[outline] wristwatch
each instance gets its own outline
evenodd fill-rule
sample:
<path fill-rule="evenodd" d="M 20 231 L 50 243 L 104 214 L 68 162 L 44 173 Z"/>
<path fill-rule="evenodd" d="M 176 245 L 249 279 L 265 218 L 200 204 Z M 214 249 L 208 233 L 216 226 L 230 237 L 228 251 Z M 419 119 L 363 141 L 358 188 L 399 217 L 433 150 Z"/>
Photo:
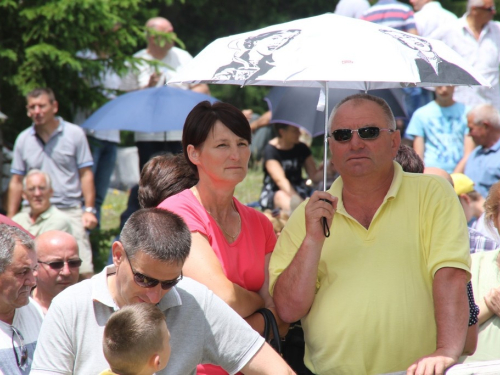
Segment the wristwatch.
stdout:
<path fill-rule="evenodd" d="M 97 213 L 97 209 L 96 211 L 95 207 L 85 207 L 84 212 L 93 213 L 91 214 L 96 215 Z"/>

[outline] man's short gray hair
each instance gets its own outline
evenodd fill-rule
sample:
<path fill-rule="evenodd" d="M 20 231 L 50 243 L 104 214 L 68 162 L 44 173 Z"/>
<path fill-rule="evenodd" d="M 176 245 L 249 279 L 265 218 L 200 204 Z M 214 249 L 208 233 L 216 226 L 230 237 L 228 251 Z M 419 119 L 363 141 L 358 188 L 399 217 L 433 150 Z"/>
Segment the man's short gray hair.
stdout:
<path fill-rule="evenodd" d="M 469 13 L 472 8 L 475 7 L 483 7 L 484 5 L 484 0 L 468 0 L 467 5 L 467 13 Z"/>
<path fill-rule="evenodd" d="M 53 189 L 52 188 L 51 180 L 49 174 L 38 169 L 31 169 L 25 176 L 22 183 L 23 185 L 23 190 L 26 190 L 26 182 L 28 178 L 29 177 L 36 174 L 40 174 L 44 176 L 46 183 L 46 184 L 49 189 Z"/>
<path fill-rule="evenodd" d="M 495 130 L 500 130 L 500 116 L 498 111 L 493 105 L 486 103 L 480 104 L 472 108 L 469 112 L 473 117 L 474 124 L 480 124 L 486 122 L 492 126 Z"/>
<path fill-rule="evenodd" d="M 189 254 L 191 243 L 191 234 L 184 220 L 179 216 L 169 211 L 156 208 L 139 209 L 132 214 L 125 224 L 120 235 L 120 240 L 128 257 L 133 258 L 138 251 L 141 251 L 155 259 L 165 262 L 179 264 L 183 264 Z"/>
<path fill-rule="evenodd" d="M 0 224 L 0 273 L 1 275 L 12 262 L 15 247 L 17 242 L 29 250 L 34 251 L 35 247 L 34 242 L 27 233 L 16 227 L 5 224 Z"/>
<path fill-rule="evenodd" d="M 371 101 L 375 103 L 381 108 L 384 113 L 386 117 L 386 123 L 389 129 L 396 129 L 396 122 L 393 113 L 391 109 L 385 100 L 379 97 L 363 93 L 359 94 L 355 94 L 347 97 L 341 100 L 333 109 L 329 119 L 329 124 L 331 129 L 333 119 L 340 106 L 349 101 L 355 101 L 355 104 L 360 104 L 364 100 Z"/>

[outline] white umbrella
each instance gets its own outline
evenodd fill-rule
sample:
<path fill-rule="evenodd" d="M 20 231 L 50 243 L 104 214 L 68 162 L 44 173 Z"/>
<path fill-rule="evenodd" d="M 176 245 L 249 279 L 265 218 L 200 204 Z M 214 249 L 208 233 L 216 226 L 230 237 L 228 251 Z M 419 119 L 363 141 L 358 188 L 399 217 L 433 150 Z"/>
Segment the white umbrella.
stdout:
<path fill-rule="evenodd" d="M 368 90 L 397 87 L 455 85 L 489 85 L 464 59 L 442 42 L 412 35 L 365 21 L 331 14 L 297 20 L 215 40 L 195 57 L 195 59 L 168 83 L 196 83 L 317 87 L 323 88 L 318 104 L 318 109 L 323 110 L 328 102 L 328 88 Z M 327 157 L 328 108 L 325 112 L 325 142 L 324 165 Z M 324 176 L 326 186 L 326 168 Z"/>

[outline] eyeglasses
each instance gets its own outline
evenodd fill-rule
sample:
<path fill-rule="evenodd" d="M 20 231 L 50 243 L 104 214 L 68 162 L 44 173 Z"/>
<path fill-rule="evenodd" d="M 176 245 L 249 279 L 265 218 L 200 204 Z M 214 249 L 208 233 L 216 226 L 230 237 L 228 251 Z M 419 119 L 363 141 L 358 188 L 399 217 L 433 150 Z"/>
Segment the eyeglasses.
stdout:
<path fill-rule="evenodd" d="M 13 326 L 11 326 L 12 330 L 13 330 L 12 339 L 12 344 L 17 363 L 18 367 L 22 370 L 24 371 L 25 370 L 28 358 L 28 352 L 27 348 L 24 343 L 24 339 L 21 333 L 18 329 Z M 15 338 L 16 336 L 20 346 L 16 346 L 15 342 Z M 16 349 L 17 348 L 21 349 L 20 350 L 20 356 L 18 353 Z"/>
<path fill-rule="evenodd" d="M 48 190 L 48 187 L 44 186 L 35 186 L 25 189 L 30 193 L 34 193 L 37 189 L 42 193 L 43 193 Z"/>
<path fill-rule="evenodd" d="M 82 263 L 82 259 L 73 259 L 75 260 L 61 261 L 46 262 L 38 260 L 38 263 L 40 263 L 48 265 L 51 269 L 55 270 L 59 270 L 63 268 L 65 263 L 67 263 L 69 268 L 76 268 L 80 267 Z"/>
<path fill-rule="evenodd" d="M 350 141 L 352 137 L 354 132 L 358 133 L 359 137 L 364 140 L 371 140 L 376 139 L 379 135 L 381 131 L 387 131 L 391 133 L 396 131 L 392 129 L 379 128 L 374 126 L 369 126 L 358 129 L 353 130 L 351 129 L 337 129 L 332 132 L 332 137 L 338 142 L 345 142 Z"/>
<path fill-rule="evenodd" d="M 124 251 L 126 257 L 131 269 L 134 276 L 134 280 L 137 285 L 144 288 L 152 288 L 160 284 L 162 289 L 166 290 L 170 289 L 176 285 L 183 279 L 182 270 L 179 277 L 175 279 L 162 281 L 144 275 L 140 273 L 135 271 L 132 266 L 129 258 L 126 252 Z"/>
<path fill-rule="evenodd" d="M 489 7 L 475 7 L 475 8 L 490 12 L 491 13 L 495 12 L 496 11 L 496 7 L 495 6 L 491 6 Z"/>

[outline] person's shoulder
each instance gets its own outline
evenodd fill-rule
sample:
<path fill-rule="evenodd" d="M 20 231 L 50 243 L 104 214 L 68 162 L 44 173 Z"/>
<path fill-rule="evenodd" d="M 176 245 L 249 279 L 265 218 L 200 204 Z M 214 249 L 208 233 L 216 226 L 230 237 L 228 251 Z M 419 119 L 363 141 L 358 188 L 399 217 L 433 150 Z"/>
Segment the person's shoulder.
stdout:
<path fill-rule="evenodd" d="M 193 194 L 190 189 L 186 189 L 178 193 L 170 196 L 163 200 L 157 207 L 166 210 L 170 211 L 176 208 L 187 207 L 192 207 L 192 203 L 195 198 Z"/>
<path fill-rule="evenodd" d="M 133 57 L 138 58 L 146 59 L 150 59 L 152 58 L 150 54 L 148 53 L 146 49 L 144 49 L 137 51 L 133 56 Z"/>
<path fill-rule="evenodd" d="M 264 223 L 264 225 L 267 225 L 267 223 L 270 223 L 269 219 L 261 212 L 257 210 L 256 209 L 245 205 L 235 199 L 237 203 L 236 202 L 240 215 L 246 216 L 250 221 Z"/>
<path fill-rule="evenodd" d="M 198 304 L 202 306 L 205 305 L 205 301 L 210 297 L 212 293 L 205 285 L 198 282 L 188 277 L 184 277 L 175 287 L 175 291 L 176 290 L 182 302 L 182 305 L 188 308 L 193 303 Z"/>
<path fill-rule="evenodd" d="M 187 51 L 180 48 L 173 46 L 169 52 L 169 54 L 171 54 L 176 55 L 180 57 L 185 57 L 192 58 L 192 55 Z"/>
<path fill-rule="evenodd" d="M 88 303 L 91 297 L 92 291 L 92 279 L 86 279 L 75 284 L 67 288 L 60 293 L 52 300 L 51 307 L 56 306 L 60 308 L 73 307 L 78 310 L 78 306 L 84 305 Z"/>
<path fill-rule="evenodd" d="M 33 135 L 33 125 L 32 125 L 27 128 L 21 131 L 17 137 L 15 142 L 15 146 L 20 146 L 23 141 Z"/>
<path fill-rule="evenodd" d="M 32 323 L 35 323 L 39 321 L 41 325 L 41 316 L 39 311 L 36 305 L 36 303 L 30 296 L 28 304 L 18 308 L 16 314 L 22 319 L 27 319 L 32 321 Z"/>
<path fill-rule="evenodd" d="M 298 143 L 297 143 L 295 147 L 297 148 L 297 149 L 310 151 L 309 145 L 308 147 L 307 144 L 303 143 L 304 142 L 300 142 Z"/>
<path fill-rule="evenodd" d="M 84 131 L 80 126 L 67 121 L 61 118 L 59 118 L 63 127 L 63 129 L 62 129 L 64 133 L 68 133 L 71 135 L 76 134 L 85 136 L 85 132 Z"/>
<path fill-rule="evenodd" d="M 406 186 L 419 191 L 432 191 L 438 194 L 441 192 L 444 194 L 453 193 L 453 194 L 449 196 L 456 196 L 452 186 L 449 181 L 444 178 L 440 176 L 430 174 L 414 173 L 403 172 L 403 182 Z M 446 191 L 448 193 L 443 193 Z"/>

